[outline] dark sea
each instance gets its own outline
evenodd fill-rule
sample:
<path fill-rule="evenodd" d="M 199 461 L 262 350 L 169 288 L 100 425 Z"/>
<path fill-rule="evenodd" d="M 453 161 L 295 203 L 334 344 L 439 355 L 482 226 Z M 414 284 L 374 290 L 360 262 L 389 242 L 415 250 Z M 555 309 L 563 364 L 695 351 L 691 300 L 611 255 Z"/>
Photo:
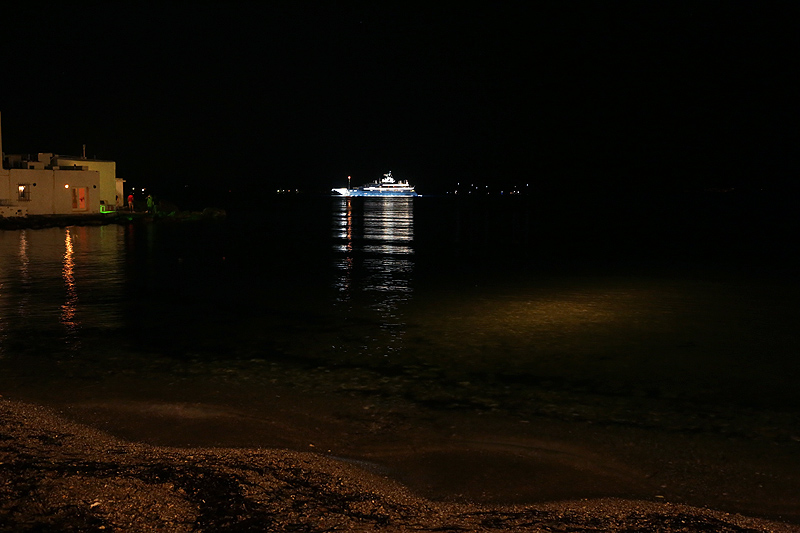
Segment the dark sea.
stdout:
<path fill-rule="evenodd" d="M 265 385 L 277 383 L 303 394 L 361 394 L 365 399 L 415 404 L 440 413 L 501 412 L 524 421 L 534 417 L 648 428 L 666 432 L 696 432 L 790 444 L 800 442 L 800 336 L 798 328 L 797 221 L 781 199 L 718 192 L 630 199 L 498 197 L 425 197 L 402 199 L 277 196 L 246 209 L 229 208 L 227 220 L 133 222 L 129 224 L 0 231 L 0 394 L 53 404 L 98 401 L 117 396 L 124 380 L 128 397 L 140 395 L 143 402 L 170 394 L 184 402 L 208 402 L 210 391 L 191 383 L 214 383 L 217 389 L 236 391 L 231 408 L 259 410 Z"/>

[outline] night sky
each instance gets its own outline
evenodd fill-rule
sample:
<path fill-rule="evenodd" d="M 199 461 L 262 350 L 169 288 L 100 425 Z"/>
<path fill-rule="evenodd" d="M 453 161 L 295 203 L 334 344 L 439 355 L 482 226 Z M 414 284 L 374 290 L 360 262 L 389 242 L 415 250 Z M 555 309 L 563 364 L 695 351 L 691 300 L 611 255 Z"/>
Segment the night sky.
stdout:
<path fill-rule="evenodd" d="M 551 194 L 585 191 L 676 190 L 731 187 L 779 190 L 794 188 L 798 167 L 798 90 L 795 78 L 800 52 L 800 8 L 796 2 L 556 2 L 429 3 L 273 2 L 170 3 L 124 7 L 115 3 L 3 9 L 0 103 L 5 153 L 53 152 L 77 156 L 85 143 L 88 156 L 118 161 L 117 174 L 131 183 L 176 190 L 185 185 L 271 191 L 279 187 L 318 191 L 345 185 L 348 174 L 359 184 L 389 171 L 416 184 L 419 192 L 441 192 L 468 181 L 499 187 L 529 183 L 534 191 Z"/>

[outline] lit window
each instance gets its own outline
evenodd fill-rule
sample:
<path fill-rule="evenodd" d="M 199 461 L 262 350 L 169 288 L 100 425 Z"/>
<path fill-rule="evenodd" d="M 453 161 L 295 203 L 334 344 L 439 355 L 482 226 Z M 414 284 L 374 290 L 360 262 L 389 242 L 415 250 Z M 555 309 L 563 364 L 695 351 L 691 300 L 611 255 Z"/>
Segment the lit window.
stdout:
<path fill-rule="evenodd" d="M 31 190 L 30 184 L 18 184 L 18 201 L 30 201 L 30 188 Z"/>

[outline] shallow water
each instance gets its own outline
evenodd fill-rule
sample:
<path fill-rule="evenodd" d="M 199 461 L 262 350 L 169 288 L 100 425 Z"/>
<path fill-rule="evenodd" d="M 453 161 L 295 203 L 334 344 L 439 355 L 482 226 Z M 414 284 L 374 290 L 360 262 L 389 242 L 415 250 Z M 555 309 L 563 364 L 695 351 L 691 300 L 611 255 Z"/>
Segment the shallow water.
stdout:
<path fill-rule="evenodd" d="M 258 396 L 264 384 L 277 381 L 309 392 L 354 391 L 385 400 L 411 401 L 434 409 L 501 410 L 522 419 L 538 415 L 665 428 L 768 435 L 783 440 L 796 438 L 800 341 L 794 329 L 799 286 L 784 263 L 766 254 L 766 264 L 740 259 L 758 240 L 720 250 L 709 226 L 695 225 L 690 236 L 664 222 L 642 230 L 642 224 L 619 225 L 619 214 L 609 220 L 594 211 L 559 211 L 512 199 L 459 202 L 449 198 L 385 199 L 286 198 L 274 201 L 258 212 L 233 212 L 226 222 L 161 223 L 0 231 L 0 386 L 33 397 L 52 394 L 54 388 L 79 382 L 82 398 L 102 397 L 118 376 L 139 376 L 144 396 L 190 376 L 223 378 L 243 398 Z"/>

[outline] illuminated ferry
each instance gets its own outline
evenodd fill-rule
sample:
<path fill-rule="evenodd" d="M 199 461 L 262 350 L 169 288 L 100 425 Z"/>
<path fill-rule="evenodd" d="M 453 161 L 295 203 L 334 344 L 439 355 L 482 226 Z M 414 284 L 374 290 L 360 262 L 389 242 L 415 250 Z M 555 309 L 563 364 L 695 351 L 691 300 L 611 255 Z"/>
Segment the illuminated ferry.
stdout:
<path fill-rule="evenodd" d="M 393 197 L 414 197 L 418 196 L 413 187 L 405 180 L 396 181 L 392 176 L 391 171 L 383 175 L 383 179 L 359 187 L 353 188 L 349 187 L 350 178 L 348 175 L 348 188 L 336 188 L 332 189 L 333 195 L 350 196 L 370 196 Z"/>

